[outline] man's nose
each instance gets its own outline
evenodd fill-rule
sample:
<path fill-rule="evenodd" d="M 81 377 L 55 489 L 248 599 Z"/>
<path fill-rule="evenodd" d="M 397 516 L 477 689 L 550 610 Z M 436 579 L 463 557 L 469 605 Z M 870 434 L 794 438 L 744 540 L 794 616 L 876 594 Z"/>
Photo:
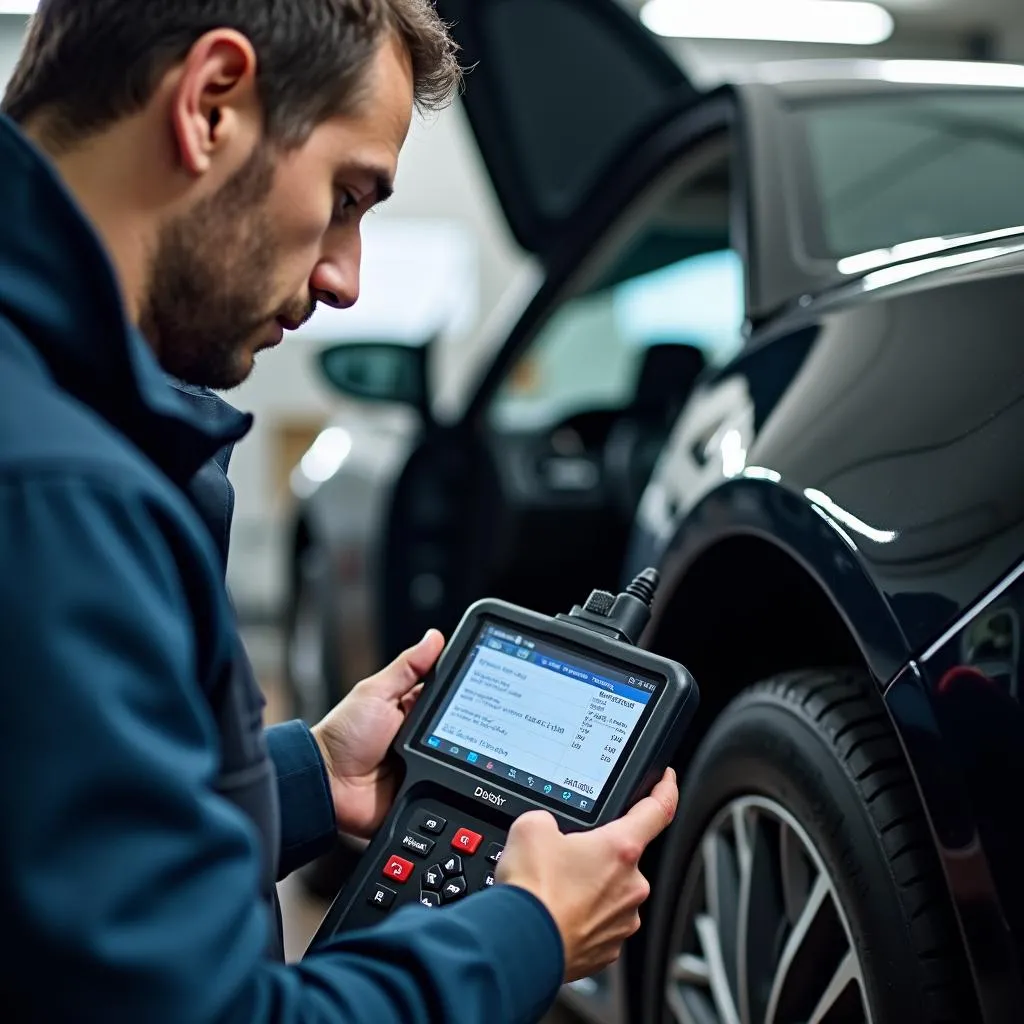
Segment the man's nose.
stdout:
<path fill-rule="evenodd" d="M 336 308 L 348 308 L 354 305 L 358 299 L 360 288 L 360 254 L 359 247 L 350 247 L 344 252 L 326 255 L 317 264 L 310 279 L 310 288 L 313 299 Z"/>

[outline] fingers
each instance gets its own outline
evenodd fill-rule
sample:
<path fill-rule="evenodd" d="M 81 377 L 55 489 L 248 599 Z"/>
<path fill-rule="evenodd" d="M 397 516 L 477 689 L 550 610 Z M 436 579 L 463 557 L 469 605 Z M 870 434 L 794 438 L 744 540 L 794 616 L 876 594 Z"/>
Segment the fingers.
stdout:
<path fill-rule="evenodd" d="M 407 715 L 411 712 L 422 693 L 424 684 L 420 683 L 400 699 L 400 705 L 403 713 Z"/>
<path fill-rule="evenodd" d="M 368 680 L 385 698 L 396 699 L 404 697 L 410 693 L 433 667 L 439 657 L 444 646 L 444 638 L 438 630 L 430 630 L 418 644 L 402 653 L 389 665 Z"/>
<path fill-rule="evenodd" d="M 557 823 L 554 817 L 550 812 L 542 810 L 534 810 L 523 814 L 514 821 L 509 831 L 508 838 L 509 842 L 515 843 L 516 837 L 520 835 L 539 838 L 545 834 L 559 831 Z M 506 859 L 504 854 L 502 860 Z"/>
<path fill-rule="evenodd" d="M 672 768 L 667 768 L 662 778 L 647 797 L 639 801 L 620 819 L 608 827 L 625 831 L 631 840 L 639 842 L 643 849 L 666 828 L 674 818 L 678 803 L 678 790 L 675 773 Z"/>

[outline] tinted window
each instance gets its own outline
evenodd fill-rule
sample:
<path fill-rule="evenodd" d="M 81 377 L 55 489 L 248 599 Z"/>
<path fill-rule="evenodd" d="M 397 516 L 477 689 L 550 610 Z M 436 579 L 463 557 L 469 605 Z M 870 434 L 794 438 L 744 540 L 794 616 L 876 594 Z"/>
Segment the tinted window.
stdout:
<path fill-rule="evenodd" d="M 742 263 L 732 249 L 725 249 L 685 258 L 573 299 L 560 308 L 506 379 L 491 408 L 492 424 L 503 429 L 536 429 L 560 423 L 577 413 L 594 410 L 623 410 L 632 403 L 648 349 L 655 345 L 689 345 L 701 350 L 707 363 L 718 364 L 727 361 L 741 347 L 744 306 Z"/>
<path fill-rule="evenodd" d="M 577 291 L 559 306 L 510 368 L 488 409 L 492 425 L 504 431 L 541 430 L 559 425 L 580 413 L 632 411 L 654 418 L 674 405 L 681 390 L 688 390 L 702 364 L 724 363 L 742 346 L 745 311 L 745 277 L 741 258 L 731 245 L 732 186 L 731 177 L 731 139 L 724 133 L 690 151 L 662 179 L 652 184 L 609 235 L 617 239 L 578 282 Z"/>
<path fill-rule="evenodd" d="M 974 233 L 1024 224 L 1024 97 L 1016 89 L 995 92 L 923 94 L 815 106 L 802 112 L 811 178 L 819 200 L 819 236 L 811 248 L 839 258 L 919 239 Z"/>

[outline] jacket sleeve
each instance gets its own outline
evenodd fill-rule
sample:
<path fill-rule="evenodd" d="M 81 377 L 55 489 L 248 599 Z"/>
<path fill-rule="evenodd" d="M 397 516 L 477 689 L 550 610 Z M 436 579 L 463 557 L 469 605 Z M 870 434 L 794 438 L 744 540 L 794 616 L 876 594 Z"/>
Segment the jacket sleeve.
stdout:
<path fill-rule="evenodd" d="M 281 812 L 281 844 L 278 873 L 279 880 L 330 850 L 337 834 L 333 804 L 325 767 L 318 747 L 307 725 L 300 720 L 273 726 L 266 730 L 268 752 L 275 766 Z"/>
<path fill-rule="evenodd" d="M 551 917 L 531 895 L 507 886 L 479 893 L 442 913 L 413 905 L 376 928 L 337 939 L 295 966 L 264 959 L 270 921 L 259 896 L 257 838 L 245 817 L 215 793 L 217 734 L 195 681 L 196 650 L 169 533 L 151 506 L 126 488 L 53 477 L 25 482 L 0 481 L 0 636 L 4 710 L 0 718 L 0 895 L 6 936 L 0 974 L 5 1005 L 24 1005 L 31 1020 L 148 1024 L 329 1024 L 426 1024 L 434 1021 L 533 1023 L 552 1001 L 562 974 L 562 947 Z"/>

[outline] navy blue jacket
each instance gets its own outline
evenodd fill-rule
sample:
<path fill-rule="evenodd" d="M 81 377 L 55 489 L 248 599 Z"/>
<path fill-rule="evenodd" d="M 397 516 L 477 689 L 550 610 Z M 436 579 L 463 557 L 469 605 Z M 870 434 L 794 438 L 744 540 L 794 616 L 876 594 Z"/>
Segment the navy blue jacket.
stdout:
<path fill-rule="evenodd" d="M 49 165 L 7 120 L 0 121 L 0 507 L 0 1006 L 32 1020 L 141 1024 L 260 1024 L 264 1022 L 502 1022 L 534 1022 L 553 1000 L 563 969 L 561 942 L 548 912 L 523 889 L 496 886 L 440 913 L 416 906 L 401 910 L 374 929 L 339 938 L 293 966 L 282 963 L 273 882 L 322 850 L 334 828 L 325 771 L 309 731 L 300 722 L 262 730 L 262 703 L 241 649 L 223 579 L 232 496 L 225 474 L 230 446 L 247 431 L 250 421 L 207 392 L 171 386 L 124 313 L 112 266 L 96 235 Z"/>

